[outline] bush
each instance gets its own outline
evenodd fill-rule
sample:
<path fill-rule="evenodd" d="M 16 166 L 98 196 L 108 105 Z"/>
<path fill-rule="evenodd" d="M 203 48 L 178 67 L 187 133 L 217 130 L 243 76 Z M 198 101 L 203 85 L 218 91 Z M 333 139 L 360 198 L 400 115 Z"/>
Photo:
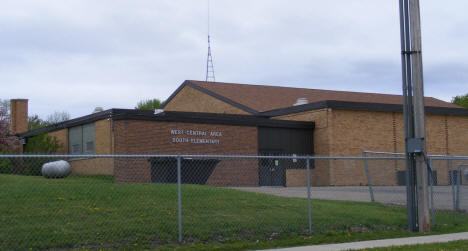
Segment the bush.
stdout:
<path fill-rule="evenodd" d="M 0 174 L 14 174 L 32 176 L 40 176 L 42 175 L 41 171 L 42 165 L 48 162 L 54 161 L 57 159 L 49 158 L 0 158 Z"/>
<path fill-rule="evenodd" d="M 26 157 L 24 158 L 1 159 L 0 164 L 0 173 L 5 173 L 26 175 L 39 176 L 41 175 L 41 171 L 42 165 L 48 162 L 57 160 L 53 158 L 28 158 Z M 54 154 L 63 147 L 63 144 L 59 143 L 56 137 L 52 137 L 48 135 L 43 133 L 35 136 L 28 139 L 24 149 L 24 154 Z"/>
<path fill-rule="evenodd" d="M 14 173 L 14 167 L 10 160 L 11 159 L 5 158 L 0 158 L 0 174 L 7 174 Z M 8 153 L 7 149 L 3 149 L 0 153 L 2 154 L 6 154 Z"/>
<path fill-rule="evenodd" d="M 55 153 L 62 148 L 63 148 L 63 144 L 62 144 L 58 141 L 56 137 L 52 137 L 44 133 L 43 133 L 32 137 L 27 140 L 27 144 L 25 146 L 24 153 L 33 154 L 53 154 Z"/>
<path fill-rule="evenodd" d="M 58 159 L 48 158 L 24 158 L 22 163 L 24 167 L 23 173 L 21 174 L 25 175 L 36 176 L 40 176 L 42 175 L 41 171 L 42 167 L 42 165 L 48 162 L 55 161 Z"/>

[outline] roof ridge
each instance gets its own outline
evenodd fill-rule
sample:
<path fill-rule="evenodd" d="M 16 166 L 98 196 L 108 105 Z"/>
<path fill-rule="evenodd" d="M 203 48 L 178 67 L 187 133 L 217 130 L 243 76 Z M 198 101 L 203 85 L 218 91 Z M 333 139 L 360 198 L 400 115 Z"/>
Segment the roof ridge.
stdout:
<path fill-rule="evenodd" d="M 279 86 L 273 85 L 251 84 L 236 83 L 222 82 L 211 82 L 195 80 L 186 80 L 191 83 L 201 87 L 205 89 L 204 87 L 199 84 L 205 83 L 214 84 L 236 85 L 243 86 L 263 87 L 274 88 L 283 88 L 301 90 L 307 90 L 329 92 L 345 93 L 364 94 L 382 95 L 393 96 L 402 96 L 402 94 L 395 94 L 381 93 L 373 92 L 351 91 L 335 90 L 323 89 L 307 88 L 299 87 Z M 431 96 L 423 96 L 426 98 L 430 98 L 438 100 L 444 102 L 449 103 L 451 103 Z"/>

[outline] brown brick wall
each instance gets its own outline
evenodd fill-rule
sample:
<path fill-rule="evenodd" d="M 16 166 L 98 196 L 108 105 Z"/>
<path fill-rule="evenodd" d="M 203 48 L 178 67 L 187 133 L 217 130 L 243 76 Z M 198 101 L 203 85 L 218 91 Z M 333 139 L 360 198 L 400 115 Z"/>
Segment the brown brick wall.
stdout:
<path fill-rule="evenodd" d="M 386 112 L 352 111 L 344 110 L 333 110 L 332 114 L 333 120 L 331 142 L 331 149 L 330 154 L 337 156 L 360 156 L 362 148 L 369 149 L 379 149 L 379 151 L 384 151 L 393 152 L 393 118 L 392 113 Z"/>
<path fill-rule="evenodd" d="M 447 124 L 448 130 L 447 136 L 448 146 L 448 150 L 447 152 L 451 155 L 457 155 L 468 156 L 468 116 L 447 116 Z M 463 163 L 466 164 L 466 161 L 453 161 L 453 167 L 454 169 L 458 167 L 458 165 Z M 468 180 L 463 176 L 463 184 L 468 184 Z"/>
<path fill-rule="evenodd" d="M 289 187 L 293 187 L 306 186 L 307 182 L 307 177 L 306 170 L 304 169 L 287 169 L 286 172 L 286 186 Z M 311 183 L 312 185 L 314 184 L 312 183 Z M 311 176 L 312 178 L 312 173 Z"/>
<path fill-rule="evenodd" d="M 150 165 L 146 158 L 118 158 L 114 160 L 114 177 L 115 177 L 114 181 L 120 183 L 151 183 L 151 172 Z"/>
<path fill-rule="evenodd" d="M 447 116 L 443 115 L 427 115 L 425 123 L 426 131 L 426 142 L 427 152 L 430 154 L 434 154 L 443 155 L 448 153 L 447 131 L 446 124 L 447 120 Z M 433 169 L 437 172 L 437 179 L 439 184 L 449 184 L 449 174 L 448 161 L 434 161 L 433 165 Z M 404 168 L 401 169 L 404 170 Z"/>
<path fill-rule="evenodd" d="M 403 113 L 341 110 L 322 109 L 278 117 L 276 119 L 308 121 L 315 121 L 316 127 L 314 134 L 315 155 L 348 156 L 361 156 L 361 148 L 368 150 L 392 152 L 404 152 L 404 148 Z M 434 115 L 430 114 L 426 116 L 427 149 L 429 154 L 468 155 L 468 117 L 463 116 Z M 313 185 L 367 185 L 363 161 L 341 160 L 319 160 L 315 163 L 316 169 L 311 171 L 311 180 Z M 397 181 L 397 171 L 405 171 L 405 161 L 388 160 L 368 161 L 372 182 L 376 185 L 395 185 Z M 287 186 L 304 186 L 306 183 L 305 170 L 287 170 Z M 436 161 L 433 166 L 437 174 L 438 184 L 449 184 L 448 161 Z"/>
<path fill-rule="evenodd" d="M 213 97 L 195 89 L 189 86 L 185 86 L 164 108 L 165 110 L 170 111 L 202 112 L 213 113 L 240 114 L 250 114 L 240 109 Z"/>
<path fill-rule="evenodd" d="M 394 141 L 393 139 L 394 148 L 393 152 L 397 152 L 401 153 L 405 152 L 405 146 L 404 125 L 404 118 L 403 113 L 393 113 L 394 123 Z M 395 169 L 396 172 L 401 171 L 405 171 L 406 169 L 406 165 L 405 161 L 401 160 L 398 160 L 393 162 L 395 166 L 396 170 Z M 393 175 L 392 173 L 392 177 L 394 177 Z"/>
<path fill-rule="evenodd" d="M 427 115 L 425 123 L 426 133 L 427 151 L 432 154 L 447 154 L 447 141 L 445 124 L 446 120 L 446 116 L 442 115 Z"/>
<path fill-rule="evenodd" d="M 218 154 L 222 153 L 233 154 L 257 154 L 257 128 L 253 127 L 167 122 L 123 120 L 114 122 L 114 132 L 111 121 L 102 120 L 95 123 L 96 133 L 96 153 L 101 154 L 115 153 L 120 154 Z M 339 110 L 323 109 L 277 117 L 275 119 L 303 121 L 313 121 L 317 124 L 314 133 L 315 155 L 361 156 L 361 148 L 368 150 L 395 152 L 404 152 L 403 113 Z M 427 146 L 429 154 L 468 155 L 468 116 L 433 115 L 429 114 L 426 118 Z M 115 166 L 119 171 L 116 175 L 118 182 L 150 182 L 150 166 L 146 159 L 130 160 L 109 160 L 87 159 L 71 161 L 75 173 L 86 174 L 112 174 Z M 311 172 L 311 185 L 367 185 L 363 161 L 339 160 L 317 160 Z M 221 161 L 206 184 L 231 186 L 242 185 L 258 185 L 258 165 L 257 161 L 237 160 Z M 376 185 L 395 185 L 397 181 L 397 172 L 406 170 L 404 161 L 369 161 L 372 183 Z M 214 131 L 224 132 L 219 144 L 206 144 L 172 143 L 171 129 Z M 287 169 L 286 174 L 286 186 L 305 186 L 306 182 L 305 170 L 295 169 Z M 439 184 L 449 184 L 448 161 L 436 161 L 434 164 Z M 68 153 L 68 129 L 48 133 L 65 144 L 60 153 Z M 210 136 L 201 138 L 219 139 Z"/>
<path fill-rule="evenodd" d="M 72 167 L 72 173 L 79 175 L 114 175 L 114 158 L 89 158 L 87 159 L 72 159 L 68 161 Z"/>
<path fill-rule="evenodd" d="M 53 137 L 55 137 L 57 140 L 62 146 L 58 151 L 57 153 L 60 154 L 68 154 L 68 129 L 63 129 L 59 130 L 51 132 L 48 133 L 48 136 Z"/>
<path fill-rule="evenodd" d="M 331 142 L 333 155 L 342 155 L 357 156 L 361 155 L 359 147 L 363 147 L 368 150 L 398 152 L 404 152 L 404 143 L 403 118 L 402 113 L 355 111 L 333 110 L 333 136 Z M 426 118 L 426 146 L 429 154 L 437 154 L 468 155 L 468 150 L 466 146 L 468 142 L 468 118 L 460 116 L 449 116 L 428 114 Z M 362 161 L 334 161 L 331 167 L 331 185 L 358 185 L 367 184 Z M 369 161 L 369 166 L 371 170 L 372 183 L 376 185 L 396 185 L 396 175 L 397 171 L 405 171 L 404 161 L 380 161 Z M 448 161 L 436 161 L 433 168 L 437 173 L 438 184 L 449 184 Z M 449 137 L 455 133 L 458 137 Z M 452 148 L 456 153 L 451 152 Z"/>
<path fill-rule="evenodd" d="M 115 121 L 114 129 L 115 141 L 115 154 L 179 154 L 249 154 L 254 155 L 258 153 L 257 132 L 256 127 L 205 124 L 170 122 L 125 120 Z M 219 163 L 207 182 L 207 184 L 225 186 L 238 186 L 245 185 L 254 186 L 258 185 L 258 165 L 256 161 L 226 159 Z M 149 182 L 150 163 L 145 159 L 139 159 L 128 166 L 128 161 L 122 160 L 116 160 L 116 167 L 115 171 L 116 181 L 121 182 Z M 203 137 L 180 135 L 171 135 L 171 130 L 196 130 L 209 132 L 214 131 L 222 132 L 222 137 L 203 136 Z M 172 138 L 198 138 L 220 140 L 218 144 L 207 144 L 173 143 Z"/>
<path fill-rule="evenodd" d="M 394 152 L 393 121 L 393 114 L 389 112 L 352 111 L 346 110 L 332 110 L 332 119 L 330 143 L 330 154 L 333 156 L 361 156 L 361 148 L 368 149 L 379 149 L 378 151 Z M 367 182 L 363 165 L 363 161 L 343 160 L 332 160 L 330 164 L 330 185 L 365 185 Z M 389 176 L 388 173 L 395 173 L 395 167 L 392 161 L 381 161 L 372 166 L 378 165 L 378 171 L 371 172 L 373 184 L 388 185 L 396 183 L 396 175 Z"/>
<path fill-rule="evenodd" d="M 447 116 L 448 132 L 447 141 L 448 139 L 448 150 L 447 152 L 451 155 L 464 155 L 464 156 L 468 155 L 468 116 Z"/>
<path fill-rule="evenodd" d="M 95 144 L 96 154 L 112 154 L 113 152 L 113 138 L 111 126 L 111 120 L 100 120 L 95 122 Z"/>

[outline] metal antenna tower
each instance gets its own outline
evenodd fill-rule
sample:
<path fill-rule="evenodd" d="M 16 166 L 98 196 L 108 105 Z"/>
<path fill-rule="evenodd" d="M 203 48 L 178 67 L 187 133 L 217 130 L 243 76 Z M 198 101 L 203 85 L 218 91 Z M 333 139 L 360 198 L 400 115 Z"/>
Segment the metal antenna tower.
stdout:
<path fill-rule="evenodd" d="M 213 62 L 211 51 L 210 31 L 210 0 L 208 0 L 208 44 L 208 51 L 206 67 L 206 82 L 215 82 L 215 76 Z"/>

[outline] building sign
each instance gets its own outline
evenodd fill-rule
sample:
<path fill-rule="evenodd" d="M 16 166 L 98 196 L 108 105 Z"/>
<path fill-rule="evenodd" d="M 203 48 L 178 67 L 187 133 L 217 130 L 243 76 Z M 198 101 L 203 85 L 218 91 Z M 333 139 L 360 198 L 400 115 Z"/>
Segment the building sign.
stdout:
<path fill-rule="evenodd" d="M 216 139 L 222 137 L 222 132 L 218 131 L 210 131 L 194 130 L 172 129 L 171 129 L 170 133 L 172 137 L 172 143 L 179 143 L 202 144 L 218 144 L 220 143 L 220 139 Z M 207 137 L 211 137 L 212 138 L 205 138 Z M 214 140 L 212 137 L 215 137 Z"/>

